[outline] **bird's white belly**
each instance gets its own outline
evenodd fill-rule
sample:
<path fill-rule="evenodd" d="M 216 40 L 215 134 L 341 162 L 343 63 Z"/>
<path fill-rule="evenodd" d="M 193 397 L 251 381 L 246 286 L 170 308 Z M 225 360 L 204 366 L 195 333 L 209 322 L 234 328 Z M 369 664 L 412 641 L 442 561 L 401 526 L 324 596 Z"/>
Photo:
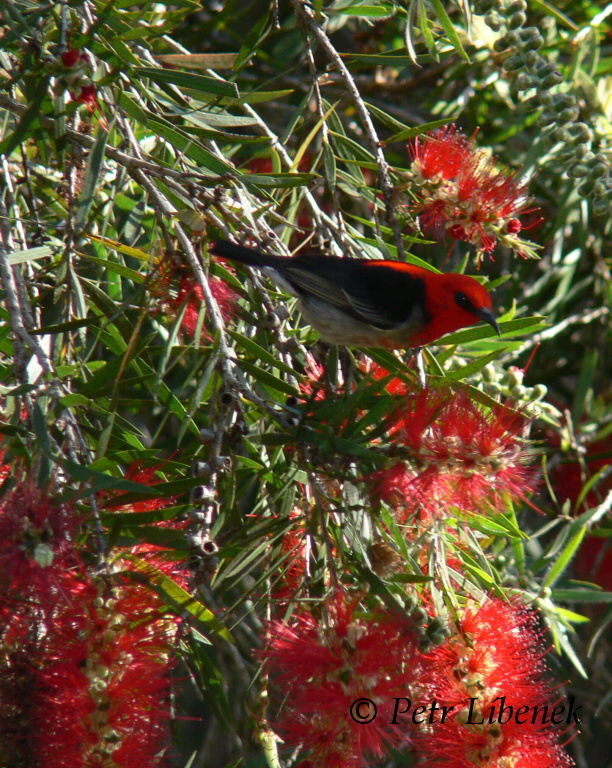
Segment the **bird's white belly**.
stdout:
<path fill-rule="evenodd" d="M 328 303 L 312 298 L 298 300 L 298 307 L 304 319 L 318 331 L 322 340 L 329 343 L 350 346 L 405 348 L 411 346 L 407 342 L 412 335 L 420 329 L 422 322 L 415 312 L 408 322 L 396 328 L 385 331 L 374 327 L 351 317 Z"/>

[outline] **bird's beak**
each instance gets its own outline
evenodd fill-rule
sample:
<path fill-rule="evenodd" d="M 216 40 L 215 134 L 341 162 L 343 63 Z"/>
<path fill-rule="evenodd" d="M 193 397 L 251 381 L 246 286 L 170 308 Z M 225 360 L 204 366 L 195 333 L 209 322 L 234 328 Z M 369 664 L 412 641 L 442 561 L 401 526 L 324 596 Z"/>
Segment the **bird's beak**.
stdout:
<path fill-rule="evenodd" d="M 482 308 L 476 312 L 479 317 L 493 327 L 493 328 L 500 337 L 501 333 L 498 323 L 490 310 L 486 308 Z"/>

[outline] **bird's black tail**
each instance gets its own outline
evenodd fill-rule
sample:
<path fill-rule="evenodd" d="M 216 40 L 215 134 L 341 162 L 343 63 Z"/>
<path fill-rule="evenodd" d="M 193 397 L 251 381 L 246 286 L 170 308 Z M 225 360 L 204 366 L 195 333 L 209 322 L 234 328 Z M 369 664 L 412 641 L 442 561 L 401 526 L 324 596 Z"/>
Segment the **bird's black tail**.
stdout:
<path fill-rule="evenodd" d="M 286 258 L 265 254 L 257 250 L 238 245 L 232 242 L 223 239 L 217 241 L 210 246 L 210 251 L 213 255 L 255 267 L 275 267 L 282 266 L 286 262 Z"/>

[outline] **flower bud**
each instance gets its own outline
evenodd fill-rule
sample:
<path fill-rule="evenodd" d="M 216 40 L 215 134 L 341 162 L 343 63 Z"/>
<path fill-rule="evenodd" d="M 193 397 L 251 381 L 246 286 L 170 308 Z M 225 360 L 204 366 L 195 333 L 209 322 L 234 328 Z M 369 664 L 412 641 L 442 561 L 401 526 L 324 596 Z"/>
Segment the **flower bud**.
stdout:
<path fill-rule="evenodd" d="M 473 4 L 473 10 L 475 14 L 480 15 L 484 15 L 494 7 L 494 3 L 493 0 L 476 0 Z"/>
<path fill-rule="evenodd" d="M 599 162 L 590 167 L 590 174 L 591 178 L 600 178 L 606 174 L 608 169 L 607 163 L 603 162 Z"/>
<path fill-rule="evenodd" d="M 602 164 L 606 165 L 606 159 L 601 153 L 597 153 L 590 157 L 587 162 L 590 167 L 594 167 L 598 164 Z"/>
<path fill-rule="evenodd" d="M 540 84 L 540 88 L 545 89 L 549 89 L 556 85 L 557 85 L 564 81 L 562 76 L 559 72 L 555 71 L 551 72 L 544 77 Z"/>
<path fill-rule="evenodd" d="M 536 384 L 533 388 L 533 396 L 535 400 L 539 400 L 543 398 L 547 393 L 548 389 L 546 385 L 542 384 Z"/>
<path fill-rule="evenodd" d="M 516 31 L 508 31 L 505 36 L 505 40 L 507 44 L 507 46 L 511 47 L 515 47 L 519 45 L 520 41 L 520 34 Z"/>
<path fill-rule="evenodd" d="M 577 179 L 585 176 L 588 174 L 588 170 L 587 166 L 581 163 L 575 163 L 567 172 L 569 177 Z"/>
<path fill-rule="evenodd" d="M 548 126 L 549 125 L 556 124 L 557 118 L 556 114 L 548 110 L 544 110 L 539 116 L 537 120 L 537 124 L 542 127 Z"/>
<path fill-rule="evenodd" d="M 566 128 L 558 127 L 553 130 L 551 135 L 555 142 L 565 143 L 570 141 L 571 137 L 569 133 Z"/>
<path fill-rule="evenodd" d="M 496 40 L 493 46 L 493 50 L 498 53 L 500 53 L 508 49 L 510 45 L 507 39 L 507 34 Z"/>
<path fill-rule="evenodd" d="M 593 187 L 592 194 L 597 197 L 603 196 L 606 192 L 607 188 L 605 182 L 598 180 L 593 183 Z"/>
<path fill-rule="evenodd" d="M 485 22 L 489 28 L 495 32 L 500 30 L 502 26 L 502 21 L 500 17 L 494 10 L 485 17 Z"/>
<path fill-rule="evenodd" d="M 514 389 L 522 386 L 524 378 L 524 372 L 519 368 L 515 366 L 511 366 L 508 371 L 508 385 L 510 389 Z"/>
<path fill-rule="evenodd" d="M 599 197 L 601 198 L 596 198 L 593 202 L 593 210 L 594 214 L 598 216 L 607 214 L 612 207 L 612 199 L 608 199 Z"/>
<path fill-rule="evenodd" d="M 507 22 L 507 25 L 510 30 L 514 30 L 524 26 L 527 20 L 527 15 L 523 12 L 518 12 L 511 15 Z"/>
<path fill-rule="evenodd" d="M 424 625 L 428 618 L 428 613 L 420 606 L 413 610 L 410 616 L 417 625 Z"/>
<path fill-rule="evenodd" d="M 544 40 L 541 35 L 537 34 L 529 37 L 529 39 L 525 41 L 523 45 L 523 49 L 527 52 L 536 51 L 540 50 L 544 44 Z"/>
<path fill-rule="evenodd" d="M 546 91 L 539 94 L 539 98 L 541 105 L 547 107 L 551 107 L 554 101 L 554 97 L 552 93 Z"/>
<path fill-rule="evenodd" d="M 517 71 L 525 67 L 525 62 L 521 54 L 513 54 L 504 61 L 502 67 L 505 71 L 510 72 Z"/>
<path fill-rule="evenodd" d="M 482 370 L 482 377 L 484 382 L 488 383 L 492 383 L 496 381 L 496 372 L 495 367 L 491 364 L 486 364 Z"/>
<path fill-rule="evenodd" d="M 569 107 L 564 109 L 560 112 L 558 116 L 558 120 L 560 124 L 566 124 L 573 121 L 577 115 L 577 109 Z"/>

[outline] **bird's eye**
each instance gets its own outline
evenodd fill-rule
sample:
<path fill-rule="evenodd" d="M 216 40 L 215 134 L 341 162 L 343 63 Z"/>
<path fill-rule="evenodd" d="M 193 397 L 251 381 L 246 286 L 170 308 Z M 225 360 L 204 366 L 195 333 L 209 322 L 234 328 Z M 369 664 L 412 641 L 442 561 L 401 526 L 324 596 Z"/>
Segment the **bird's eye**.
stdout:
<path fill-rule="evenodd" d="M 477 309 L 467 295 L 461 292 L 457 292 L 455 295 L 455 300 L 458 306 L 467 311 L 474 313 Z"/>

